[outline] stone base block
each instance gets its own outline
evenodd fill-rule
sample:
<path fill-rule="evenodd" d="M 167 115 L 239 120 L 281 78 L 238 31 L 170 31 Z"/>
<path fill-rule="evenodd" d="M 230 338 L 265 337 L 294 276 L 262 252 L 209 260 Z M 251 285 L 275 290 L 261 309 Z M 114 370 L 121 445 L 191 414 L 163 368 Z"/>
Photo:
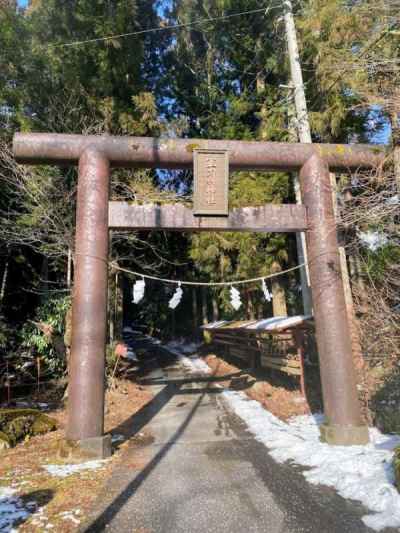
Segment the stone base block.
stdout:
<path fill-rule="evenodd" d="M 104 435 L 104 436 L 85 439 L 78 441 L 78 445 L 81 450 L 90 454 L 94 457 L 100 459 L 104 459 L 110 457 L 112 452 L 111 439 L 111 435 Z"/>
<path fill-rule="evenodd" d="M 111 435 L 104 435 L 104 436 L 89 438 L 76 441 L 65 440 L 60 443 L 58 454 L 60 458 L 68 460 L 81 460 L 81 461 L 97 459 L 105 459 L 111 456 L 112 452 Z"/>
<path fill-rule="evenodd" d="M 355 445 L 363 445 L 369 443 L 369 435 L 368 426 L 343 426 L 327 424 L 325 423 L 320 426 L 320 440 L 329 444 L 334 445 L 348 446 Z"/>

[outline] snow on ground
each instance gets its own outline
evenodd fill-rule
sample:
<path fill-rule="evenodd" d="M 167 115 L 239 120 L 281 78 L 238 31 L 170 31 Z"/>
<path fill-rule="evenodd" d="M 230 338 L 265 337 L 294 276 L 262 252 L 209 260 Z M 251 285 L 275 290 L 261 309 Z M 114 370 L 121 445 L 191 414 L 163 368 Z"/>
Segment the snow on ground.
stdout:
<path fill-rule="evenodd" d="M 93 460 L 78 464 L 54 465 L 56 464 L 42 465 L 51 475 L 59 477 L 66 477 L 75 473 L 87 470 L 93 470 L 102 467 L 107 460 Z"/>
<path fill-rule="evenodd" d="M 111 436 L 111 440 L 112 444 L 125 441 L 126 439 L 124 435 L 120 434 L 115 434 Z"/>
<path fill-rule="evenodd" d="M 179 357 L 181 363 L 187 368 L 196 372 L 210 373 L 211 369 L 204 361 L 195 355 L 195 353 L 201 345 L 201 343 L 189 343 L 182 340 L 174 340 L 163 346 L 168 350 L 168 351 Z"/>
<path fill-rule="evenodd" d="M 392 463 L 394 448 L 400 444 L 400 436 L 382 434 L 375 428 L 370 428 L 370 444 L 362 446 L 332 446 L 319 441 L 319 425 L 323 420 L 323 414 L 307 415 L 295 417 L 287 422 L 282 421 L 263 408 L 259 402 L 249 399 L 243 392 L 231 391 L 223 391 L 223 396 L 238 416 L 244 420 L 256 439 L 268 447 L 271 456 L 278 462 L 290 461 L 310 468 L 302 473 L 309 483 L 326 485 L 335 488 L 342 497 L 359 501 L 373 513 L 363 516 L 364 523 L 378 532 L 386 527 L 400 527 L 400 495 L 394 485 L 394 473 Z M 210 370 L 203 360 L 184 358 L 193 371 L 198 371 L 203 364 Z"/>
<path fill-rule="evenodd" d="M 188 357 L 180 355 L 180 360 L 183 365 L 187 368 L 196 372 L 208 373 L 212 372 L 209 366 L 201 359 L 197 357 Z"/>
<path fill-rule="evenodd" d="M 75 525 L 79 525 L 80 523 L 80 519 L 76 518 L 81 514 L 81 512 L 78 508 L 74 510 L 61 512 L 58 516 L 63 520 L 67 520 L 72 521 Z"/>
<path fill-rule="evenodd" d="M 223 395 L 236 413 L 244 420 L 257 439 L 268 447 L 273 458 L 278 462 L 292 461 L 297 464 L 309 467 L 303 474 L 310 483 L 327 485 L 333 487 L 345 498 L 359 501 L 375 514 L 364 515 L 363 520 L 366 525 L 378 531 L 388 527 L 400 527 L 400 495 L 394 485 L 394 476 L 392 464 L 393 448 L 400 443 L 400 437 L 381 434 L 375 427 L 370 429 L 371 444 L 363 446 L 333 446 L 320 442 L 318 425 L 324 420 L 322 415 L 313 416 L 309 415 L 296 417 L 285 423 L 264 409 L 259 402 L 249 399 L 245 394 L 233 391 L 225 391 Z"/>
<path fill-rule="evenodd" d="M 173 350 L 186 354 L 193 354 L 198 350 L 202 343 L 188 342 L 183 339 L 178 339 L 180 340 L 175 340 L 171 341 L 165 345 L 164 344 L 165 348 L 171 351 Z"/>
<path fill-rule="evenodd" d="M 35 503 L 31 506 L 23 502 L 16 494 L 17 491 L 8 487 L 0 487 L 0 532 L 12 532 L 14 524 L 22 520 L 26 520 L 27 517 L 31 515 L 36 507 Z"/>
<path fill-rule="evenodd" d="M 388 238 L 386 234 L 382 232 L 369 230 L 364 232 L 359 232 L 358 236 L 360 240 L 368 249 L 372 251 L 376 251 L 380 248 L 388 244 Z"/>

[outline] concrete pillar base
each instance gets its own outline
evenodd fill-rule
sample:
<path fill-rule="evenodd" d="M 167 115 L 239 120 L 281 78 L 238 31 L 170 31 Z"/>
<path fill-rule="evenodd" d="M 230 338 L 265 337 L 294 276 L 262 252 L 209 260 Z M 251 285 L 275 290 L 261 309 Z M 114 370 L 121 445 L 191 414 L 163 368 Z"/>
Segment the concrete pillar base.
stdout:
<path fill-rule="evenodd" d="M 103 459 L 110 457 L 112 453 L 111 438 L 110 434 L 99 437 L 89 438 L 81 440 L 77 442 L 78 446 L 82 451 L 87 453 L 93 456 L 94 458 Z"/>
<path fill-rule="evenodd" d="M 325 423 L 320 426 L 320 441 L 332 445 L 350 446 L 353 445 L 364 445 L 369 443 L 369 435 L 368 426 L 365 425 L 361 426 L 345 426 L 333 425 Z"/>
<path fill-rule="evenodd" d="M 67 440 L 61 441 L 58 451 L 59 458 L 70 460 L 79 461 L 99 459 L 105 459 L 111 456 L 112 452 L 111 435 L 104 435 L 104 436 L 89 438 L 76 441 Z"/>

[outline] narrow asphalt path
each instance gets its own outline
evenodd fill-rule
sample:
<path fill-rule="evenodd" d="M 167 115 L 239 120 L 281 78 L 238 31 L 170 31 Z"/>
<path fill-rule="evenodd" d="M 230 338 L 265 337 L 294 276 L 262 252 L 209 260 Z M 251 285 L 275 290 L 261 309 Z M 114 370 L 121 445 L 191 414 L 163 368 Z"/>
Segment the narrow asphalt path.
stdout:
<path fill-rule="evenodd" d="M 339 497 L 331 488 L 307 484 L 299 468 L 275 463 L 264 446 L 253 438 L 242 421 L 231 411 L 221 395 L 222 388 L 192 377 L 178 361 L 159 354 L 159 364 L 145 377 L 155 396 L 148 406 L 132 419 L 132 430 L 139 432 L 145 427 L 152 436 L 151 442 L 141 446 L 133 445 L 127 449 L 95 505 L 92 515 L 80 531 L 85 532 L 108 531 L 122 533 L 240 533 L 246 532 L 281 533 L 348 533 L 371 532 L 360 519 L 365 512 L 362 506 Z"/>

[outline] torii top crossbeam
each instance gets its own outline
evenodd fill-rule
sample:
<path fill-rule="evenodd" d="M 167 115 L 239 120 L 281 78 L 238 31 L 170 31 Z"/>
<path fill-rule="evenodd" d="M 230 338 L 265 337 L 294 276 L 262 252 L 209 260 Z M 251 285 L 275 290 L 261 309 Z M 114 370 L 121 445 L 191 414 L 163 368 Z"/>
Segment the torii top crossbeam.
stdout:
<path fill-rule="evenodd" d="M 350 170 L 376 167 L 383 162 L 386 153 L 384 146 L 332 144 L 313 144 L 218 140 L 164 138 L 102 136 L 46 133 L 17 133 L 14 138 L 14 154 L 19 162 L 30 164 L 51 164 L 66 165 L 77 164 L 81 155 L 89 147 L 97 150 L 105 156 L 112 167 L 171 168 L 193 168 L 193 150 L 209 148 L 227 150 L 229 154 L 229 165 L 232 170 L 299 170 L 314 153 L 324 160 L 331 170 Z"/>

